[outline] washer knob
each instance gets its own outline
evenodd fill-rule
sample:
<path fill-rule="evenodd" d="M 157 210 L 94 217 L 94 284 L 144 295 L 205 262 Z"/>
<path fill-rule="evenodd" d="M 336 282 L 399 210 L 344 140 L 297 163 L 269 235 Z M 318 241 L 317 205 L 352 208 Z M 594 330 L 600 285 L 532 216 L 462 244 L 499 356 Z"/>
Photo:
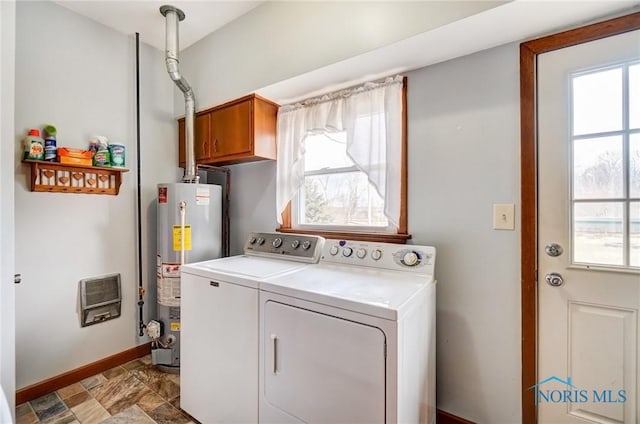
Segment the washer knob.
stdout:
<path fill-rule="evenodd" d="M 257 240 L 258 245 L 263 245 L 265 241 L 266 240 L 262 237 L 259 237 Z"/>
<path fill-rule="evenodd" d="M 353 253 L 353 249 L 349 247 L 344 247 L 342 251 L 343 256 L 346 257 L 350 257 L 352 254 Z"/>
<path fill-rule="evenodd" d="M 294 249 L 297 249 L 299 247 L 300 243 L 300 241 L 299 240 L 295 240 L 291 243 L 291 247 Z"/>
<path fill-rule="evenodd" d="M 376 249 L 372 251 L 371 256 L 373 260 L 380 260 L 382 256 L 382 252 L 380 249 Z"/>
<path fill-rule="evenodd" d="M 333 245 L 330 249 L 329 253 L 334 256 L 339 252 L 339 249 L 337 245 Z"/>
<path fill-rule="evenodd" d="M 411 251 L 406 253 L 405 254 L 402 259 L 403 264 L 404 264 L 408 266 L 413 266 L 417 265 L 420 261 L 420 260 L 418 256 L 415 252 Z"/>
<path fill-rule="evenodd" d="M 359 248 L 356 253 L 357 257 L 361 259 L 363 259 L 366 257 L 367 251 L 367 250 L 363 248 Z"/>
<path fill-rule="evenodd" d="M 282 242 L 282 238 L 278 237 L 277 237 L 273 240 L 272 244 L 274 248 L 277 248 L 281 246 L 283 241 Z"/>
<path fill-rule="evenodd" d="M 250 237 L 249 241 L 249 245 L 250 244 L 252 245 L 256 243 L 256 238 L 254 237 Z"/>
<path fill-rule="evenodd" d="M 304 250 L 308 250 L 311 246 L 311 242 L 307 240 L 303 242 L 302 247 Z"/>

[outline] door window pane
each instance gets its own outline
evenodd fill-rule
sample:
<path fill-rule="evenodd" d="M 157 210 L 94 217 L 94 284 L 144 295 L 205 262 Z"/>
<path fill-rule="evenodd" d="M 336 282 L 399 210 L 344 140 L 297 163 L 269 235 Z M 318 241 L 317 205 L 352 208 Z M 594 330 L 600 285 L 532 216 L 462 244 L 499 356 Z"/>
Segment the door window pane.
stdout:
<path fill-rule="evenodd" d="M 632 202 L 630 205 L 630 265 L 633 267 L 640 267 L 640 202 Z"/>
<path fill-rule="evenodd" d="M 595 138 L 574 140 L 573 165 L 573 187 L 574 199 L 595 199 L 618 198 L 623 197 L 623 153 L 621 136 Z"/>
<path fill-rule="evenodd" d="M 631 198 L 640 198 L 640 134 L 630 134 L 629 155 L 630 162 L 629 171 L 629 176 L 630 180 L 629 189 Z"/>
<path fill-rule="evenodd" d="M 623 104 L 622 87 L 622 68 L 615 68 L 574 77 L 572 81 L 573 93 L 573 135 L 579 135 L 622 130 L 622 110 Z"/>
<path fill-rule="evenodd" d="M 574 250 L 574 262 L 607 265 L 624 265 L 623 214 L 623 203 L 613 202 L 601 203 L 575 203 L 574 208 L 574 238 L 573 242 Z"/>
<path fill-rule="evenodd" d="M 640 64 L 636 64 L 629 67 L 629 125 L 631 129 L 636 129 L 640 128 Z"/>

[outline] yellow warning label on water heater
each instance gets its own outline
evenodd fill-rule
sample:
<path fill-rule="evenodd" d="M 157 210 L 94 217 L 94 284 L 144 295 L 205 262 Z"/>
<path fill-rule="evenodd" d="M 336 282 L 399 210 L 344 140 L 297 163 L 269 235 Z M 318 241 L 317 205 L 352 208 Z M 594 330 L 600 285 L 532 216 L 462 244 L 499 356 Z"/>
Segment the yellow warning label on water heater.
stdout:
<path fill-rule="evenodd" d="M 171 331 L 180 331 L 180 322 L 171 322 L 170 325 Z"/>
<path fill-rule="evenodd" d="M 177 252 L 182 251 L 182 233 L 180 225 L 173 225 L 173 250 Z M 191 225 L 184 225 L 184 250 L 189 252 L 192 248 L 191 241 Z"/>

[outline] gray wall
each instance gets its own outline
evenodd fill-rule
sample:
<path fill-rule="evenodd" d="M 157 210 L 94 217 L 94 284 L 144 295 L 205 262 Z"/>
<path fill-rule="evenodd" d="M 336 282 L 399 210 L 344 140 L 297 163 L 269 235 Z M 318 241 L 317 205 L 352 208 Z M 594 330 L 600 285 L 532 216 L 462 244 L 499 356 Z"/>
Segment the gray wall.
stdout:
<path fill-rule="evenodd" d="M 492 423 L 514 423 L 520 421 L 520 300 L 519 253 L 520 227 L 514 231 L 492 231 L 492 203 L 515 203 L 519 212 L 519 51 L 517 45 L 511 44 L 408 73 L 409 230 L 416 244 L 434 244 L 437 248 L 437 331 L 438 407 L 477 422 Z"/>
<path fill-rule="evenodd" d="M 135 45 L 133 36 L 125 36 L 51 2 L 18 2 L 16 18 L 15 134 L 12 149 L 15 156 L 15 233 L 16 271 L 23 274 L 23 283 L 16 288 L 16 386 L 20 388 L 136 346 L 140 341 L 137 335 L 137 263 L 135 81 Z M 30 192 L 28 186 L 28 168 L 20 163 L 21 139 L 30 127 L 41 128 L 48 122 L 58 127 L 58 146 L 86 148 L 90 135 L 100 134 L 125 145 L 129 172 L 124 174 L 119 196 Z M 172 111 L 173 88 L 164 70 L 162 53 L 142 44 L 141 49 L 142 193 L 145 267 L 143 274 L 146 286 L 154 276 L 155 244 L 155 217 L 152 211 L 157 182 L 176 181 L 176 127 Z M 78 289 L 79 279 L 116 272 L 122 275 L 123 304 L 121 317 L 98 325 L 80 328 Z"/>
<path fill-rule="evenodd" d="M 230 166 L 231 174 L 230 208 L 231 224 L 230 232 L 231 236 L 230 245 L 231 254 L 241 254 L 246 236 L 252 231 L 273 232 L 277 226 L 275 197 L 276 185 L 276 161 L 263 161 L 260 162 Z"/>

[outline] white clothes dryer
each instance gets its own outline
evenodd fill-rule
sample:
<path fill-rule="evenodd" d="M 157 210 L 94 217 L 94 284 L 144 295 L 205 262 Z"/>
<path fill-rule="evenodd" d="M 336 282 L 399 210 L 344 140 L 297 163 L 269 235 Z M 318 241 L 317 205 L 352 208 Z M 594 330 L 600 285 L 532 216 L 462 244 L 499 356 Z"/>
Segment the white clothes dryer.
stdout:
<path fill-rule="evenodd" d="M 434 277 L 435 247 L 327 240 L 319 263 L 295 271 L 266 278 L 260 284 L 260 304 L 259 423 L 352 423 L 435 423 L 435 282 Z"/>

